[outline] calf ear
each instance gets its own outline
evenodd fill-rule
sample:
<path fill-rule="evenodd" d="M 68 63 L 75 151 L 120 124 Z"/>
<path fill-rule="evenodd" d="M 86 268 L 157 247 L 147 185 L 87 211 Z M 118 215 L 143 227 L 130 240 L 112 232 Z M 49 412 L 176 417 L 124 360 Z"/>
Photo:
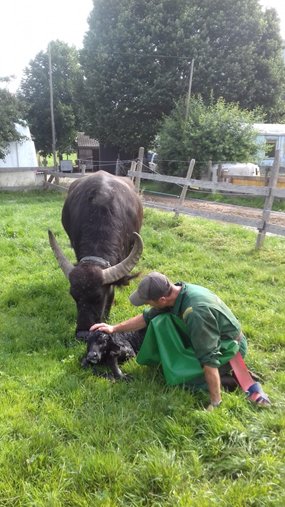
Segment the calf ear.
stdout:
<path fill-rule="evenodd" d="M 111 336 L 110 337 L 110 342 L 109 340 L 110 346 L 110 351 L 118 353 L 121 349 L 121 347 L 115 342 Z"/>

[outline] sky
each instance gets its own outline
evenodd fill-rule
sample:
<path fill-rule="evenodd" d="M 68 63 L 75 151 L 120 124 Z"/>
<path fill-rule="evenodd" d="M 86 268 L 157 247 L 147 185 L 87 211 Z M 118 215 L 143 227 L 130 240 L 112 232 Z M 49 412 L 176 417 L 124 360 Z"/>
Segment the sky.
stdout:
<path fill-rule="evenodd" d="M 87 19 L 93 7 L 93 0 L 80 0 L 76 2 L 69 0 L 2 0 L 0 13 L 1 19 L 0 42 L 0 77 L 11 75 L 16 76 L 9 87 L 10 91 L 16 91 L 24 69 L 29 63 L 41 50 L 46 51 L 48 43 L 52 40 L 58 39 L 78 48 L 82 47 L 84 35 L 88 28 Z M 281 20 L 281 35 L 285 40 L 285 0 L 260 0 L 260 4 L 267 7 L 275 7 Z"/>
<path fill-rule="evenodd" d="M 267 8 L 274 8 L 277 12 L 280 19 L 281 36 L 285 41 L 285 4 L 284 0 L 260 0 L 259 3 L 263 6 Z"/>
<path fill-rule="evenodd" d="M 84 35 L 88 28 L 87 19 L 93 7 L 93 0 L 80 0 L 76 2 L 72 0 L 2 0 L 0 10 L 1 23 L 0 36 L 0 77 L 16 74 L 17 78 L 9 87 L 10 91 L 15 91 L 22 76 L 23 71 L 41 50 L 46 51 L 49 42 L 58 39 L 78 48 L 82 47 Z"/>

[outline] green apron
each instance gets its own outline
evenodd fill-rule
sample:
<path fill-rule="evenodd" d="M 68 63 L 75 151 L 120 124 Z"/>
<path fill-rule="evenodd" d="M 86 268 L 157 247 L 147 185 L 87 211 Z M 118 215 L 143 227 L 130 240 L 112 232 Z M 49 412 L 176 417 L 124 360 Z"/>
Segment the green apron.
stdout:
<path fill-rule="evenodd" d="M 139 365 L 147 365 L 160 364 L 167 384 L 172 385 L 181 384 L 200 385 L 205 383 L 204 371 L 200 363 L 196 357 L 187 334 L 187 328 L 183 321 L 176 316 L 164 313 L 159 315 L 151 320 L 149 324 L 141 347 L 136 359 Z M 239 350 L 239 344 L 235 341 L 231 339 L 221 340 L 220 347 L 221 355 L 219 359 L 221 366 L 227 363 Z"/>

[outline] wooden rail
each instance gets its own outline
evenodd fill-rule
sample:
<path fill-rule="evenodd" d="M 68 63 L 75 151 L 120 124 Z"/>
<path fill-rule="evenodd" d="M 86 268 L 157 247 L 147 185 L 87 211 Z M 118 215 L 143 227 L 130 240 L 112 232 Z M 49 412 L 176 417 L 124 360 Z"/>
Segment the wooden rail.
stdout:
<path fill-rule="evenodd" d="M 157 203 L 144 201 L 144 206 L 161 209 L 167 211 L 172 211 L 177 215 L 180 213 L 212 220 L 228 222 L 255 228 L 258 230 L 258 235 L 256 245 L 257 250 L 261 247 L 264 241 L 266 233 L 271 233 L 285 236 L 285 227 L 270 223 L 270 216 L 274 199 L 275 197 L 285 199 L 285 188 L 276 186 L 280 180 L 279 175 L 279 151 L 277 150 L 275 159 L 268 186 L 260 186 L 260 182 L 257 179 L 257 184 L 248 186 L 226 182 L 210 181 L 193 179 L 191 176 L 195 165 L 195 160 L 190 161 L 186 178 L 155 173 L 147 173 L 142 171 L 141 156 L 138 160 L 138 163 L 133 163 L 128 175 L 134 182 L 137 192 L 140 191 L 141 180 L 146 180 L 165 183 L 172 183 L 183 187 L 180 196 L 177 200 L 177 206 L 169 205 L 166 203 Z M 190 208 L 185 206 L 185 199 L 188 190 L 192 191 L 202 190 L 214 192 L 223 192 L 235 194 L 243 194 L 251 196 L 264 196 L 264 207 L 259 218 L 250 218 L 232 214 L 221 213 Z M 53 188 L 57 190 L 67 192 L 67 187 L 59 184 L 59 179 L 74 179 L 84 177 L 88 177 L 88 174 L 80 173 L 73 173 L 61 172 L 55 169 L 39 168 L 44 175 L 44 188 Z"/>
<path fill-rule="evenodd" d="M 258 235 L 255 249 L 259 249 L 262 245 L 267 232 L 285 236 L 285 227 L 272 224 L 270 224 L 270 216 L 274 199 L 276 197 L 281 198 L 285 198 L 285 189 L 277 187 L 280 163 L 280 155 L 279 150 L 276 150 L 276 155 L 268 186 L 262 186 L 256 185 L 247 186 L 215 181 L 208 181 L 193 179 L 191 177 L 193 171 L 195 160 L 191 160 L 186 178 L 157 174 L 142 172 L 140 165 L 137 165 L 136 170 L 131 170 L 127 173 L 134 181 L 138 192 L 140 188 L 140 183 L 142 179 L 159 182 L 168 183 L 172 183 L 183 187 L 177 206 L 173 207 L 166 204 L 144 202 L 144 206 L 157 208 L 175 212 L 176 216 L 180 213 L 195 216 L 199 216 L 208 219 L 223 221 L 253 227 L 258 229 Z M 191 209 L 184 206 L 187 190 L 206 190 L 214 192 L 225 192 L 235 194 L 244 194 L 254 196 L 265 196 L 264 206 L 260 219 L 251 219 L 235 215 L 231 215 L 202 210 Z"/>

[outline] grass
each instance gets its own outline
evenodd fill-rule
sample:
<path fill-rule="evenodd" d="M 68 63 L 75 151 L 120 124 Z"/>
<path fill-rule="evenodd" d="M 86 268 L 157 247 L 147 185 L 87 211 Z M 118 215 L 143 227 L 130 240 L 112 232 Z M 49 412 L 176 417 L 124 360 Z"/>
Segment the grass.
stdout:
<path fill-rule="evenodd" d="M 242 392 L 223 393 L 223 406 L 211 413 L 202 410 L 209 400 L 206 393 L 192 393 L 179 387 L 167 387 L 158 368 L 140 367 L 133 359 L 122 368 L 134 377 L 131 383 L 112 383 L 80 368 L 79 359 L 84 352 L 84 346 L 74 341 L 75 306 L 68 292 L 68 284 L 58 267 L 48 244 L 47 229 L 53 229 L 70 260 L 75 260 L 60 222 L 60 217 L 64 196 L 51 192 L 27 193 L 1 193 L 0 198 L 0 261 L 1 283 L 0 314 L 1 363 L 0 372 L 0 432 L 1 438 L 0 461 L 0 506 L 71 507 L 99 506 L 106 507 L 211 507 L 283 506 L 285 502 L 284 488 L 285 420 L 284 412 L 285 318 L 285 242 L 283 238 L 267 237 L 261 252 L 254 251 L 255 233 L 240 227 L 191 218 L 146 209 L 142 234 L 146 246 L 138 267 L 144 273 L 154 269 L 162 270 L 174 281 L 182 279 L 207 286 L 220 295 L 240 319 L 249 342 L 248 365 L 263 375 L 265 390 L 273 401 L 270 410 L 261 410 L 246 401 Z M 116 322 L 140 311 L 129 304 L 128 296 L 138 283 L 134 281 L 117 293 L 110 320 Z"/>

